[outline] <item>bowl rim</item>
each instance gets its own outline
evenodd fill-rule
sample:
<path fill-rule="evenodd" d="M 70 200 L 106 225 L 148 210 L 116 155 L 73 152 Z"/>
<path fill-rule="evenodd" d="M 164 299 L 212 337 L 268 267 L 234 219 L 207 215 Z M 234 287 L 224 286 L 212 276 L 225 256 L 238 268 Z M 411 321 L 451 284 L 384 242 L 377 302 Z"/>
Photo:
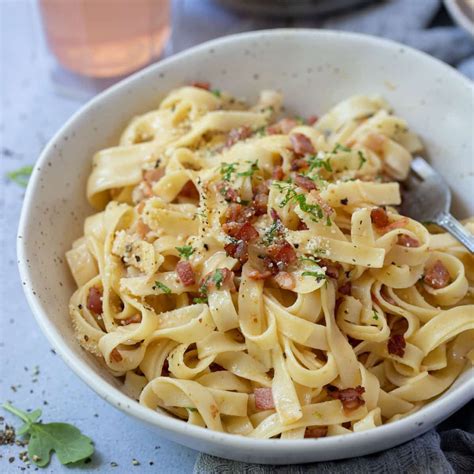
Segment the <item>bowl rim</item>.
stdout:
<path fill-rule="evenodd" d="M 302 40 L 309 36 L 348 40 L 392 51 L 402 48 L 422 61 L 436 64 L 453 80 L 466 87 L 474 89 L 470 81 L 450 66 L 427 54 L 397 42 L 368 35 L 340 31 L 298 28 L 280 28 L 254 31 L 226 36 L 202 43 L 149 66 L 133 74 L 97 95 L 79 108 L 53 136 L 41 153 L 36 163 L 25 194 L 17 235 L 17 255 L 19 271 L 25 295 L 36 320 L 49 342 L 71 370 L 101 397 L 120 410 L 148 424 L 178 436 L 183 436 L 203 442 L 225 446 L 235 445 L 247 452 L 258 452 L 267 453 L 276 449 L 294 453 L 303 453 L 309 450 L 323 451 L 335 446 L 339 448 L 348 447 L 353 448 L 342 455 L 330 458 L 350 457 L 352 449 L 373 446 L 368 452 L 375 452 L 381 438 L 396 435 L 398 444 L 421 434 L 450 415 L 454 411 L 470 400 L 474 391 L 474 377 L 460 385 L 451 388 L 450 392 L 424 406 L 414 413 L 400 420 L 370 430 L 318 439 L 317 445 L 308 440 L 258 439 L 214 431 L 190 424 L 140 405 L 104 379 L 81 358 L 77 357 L 54 325 L 48 320 L 47 312 L 33 290 L 31 274 L 26 261 L 27 244 L 24 238 L 30 216 L 34 208 L 34 196 L 38 192 L 41 170 L 63 135 L 75 125 L 76 121 L 100 103 L 121 90 L 140 82 L 141 79 L 188 57 L 209 48 L 224 45 L 242 40 L 252 40 L 284 35 Z"/>

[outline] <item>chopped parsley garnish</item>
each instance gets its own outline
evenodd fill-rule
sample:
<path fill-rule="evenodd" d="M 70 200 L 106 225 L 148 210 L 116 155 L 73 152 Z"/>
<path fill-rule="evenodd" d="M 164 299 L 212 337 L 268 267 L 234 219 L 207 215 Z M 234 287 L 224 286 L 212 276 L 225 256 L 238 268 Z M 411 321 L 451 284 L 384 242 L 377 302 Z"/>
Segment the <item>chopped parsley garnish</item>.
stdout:
<path fill-rule="evenodd" d="M 326 171 L 331 172 L 333 171 L 332 167 L 330 163 L 330 158 L 326 159 L 322 159 L 322 158 L 319 154 L 317 155 L 312 155 L 307 158 L 307 160 L 309 164 L 309 172 L 313 171 L 316 168 L 324 168 Z"/>
<path fill-rule="evenodd" d="M 154 289 L 158 288 L 163 291 L 163 293 L 167 294 L 171 294 L 171 289 L 162 283 L 158 281 L 155 281 L 155 287 Z"/>
<path fill-rule="evenodd" d="M 285 195 L 282 201 L 280 202 L 279 207 L 282 208 L 292 201 L 297 204 L 298 204 L 301 210 L 309 214 L 312 221 L 317 222 L 324 217 L 324 213 L 321 207 L 317 204 L 312 204 L 308 203 L 304 194 L 299 194 L 291 184 L 280 182 L 274 182 L 271 184 L 281 191 L 285 192 Z"/>
<path fill-rule="evenodd" d="M 377 311 L 373 310 L 373 319 L 375 320 L 379 320 L 379 317 Z"/>
<path fill-rule="evenodd" d="M 21 419 L 25 423 L 16 431 L 18 435 L 29 435 L 28 446 L 28 458 L 39 467 L 44 467 L 49 464 L 51 457 L 51 452 L 54 451 L 60 462 L 65 465 L 78 462 L 90 457 L 94 452 L 94 448 L 92 440 L 88 437 L 82 434 L 79 429 L 70 424 L 64 423 L 43 423 L 38 421 L 43 411 L 39 409 L 30 412 L 26 412 L 15 407 L 8 403 L 4 403 L 3 408 Z"/>
<path fill-rule="evenodd" d="M 181 258 L 187 260 L 188 260 L 195 251 L 195 250 L 192 246 L 188 245 L 180 247 L 175 247 L 178 251 Z"/>
<path fill-rule="evenodd" d="M 310 256 L 303 256 L 298 259 L 302 262 L 309 262 L 315 265 L 319 266 L 320 259 L 319 258 L 315 258 Z"/>
<path fill-rule="evenodd" d="M 219 98 L 221 97 L 221 91 L 218 89 L 213 89 L 212 88 L 211 93 L 214 95 Z"/>
<path fill-rule="evenodd" d="M 232 174 L 236 172 L 237 163 L 222 163 L 221 166 L 220 172 L 223 177 L 224 181 L 230 181 L 232 177 Z"/>
<path fill-rule="evenodd" d="M 208 298 L 206 297 L 197 297 L 193 298 L 193 303 L 197 304 L 204 303 L 208 303 Z"/>
<path fill-rule="evenodd" d="M 302 274 L 302 276 L 310 276 L 315 277 L 317 282 L 322 281 L 320 280 L 326 279 L 326 276 L 324 272 L 312 271 L 304 271 Z"/>
<path fill-rule="evenodd" d="M 336 143 L 336 144 L 333 150 L 332 149 L 332 153 L 336 153 L 339 151 L 350 152 L 351 150 L 352 149 L 339 143 Z"/>
<path fill-rule="evenodd" d="M 272 244 L 277 237 L 281 232 L 283 230 L 281 222 L 278 218 L 272 222 L 271 226 L 267 229 L 262 239 L 264 245 L 268 245 Z"/>
<path fill-rule="evenodd" d="M 258 136 L 262 136 L 266 135 L 266 126 L 261 126 L 254 130 L 254 134 Z"/>
<path fill-rule="evenodd" d="M 29 165 L 17 169 L 7 173 L 7 176 L 10 180 L 23 187 L 27 186 L 29 178 L 33 170 L 33 166 Z"/>
<path fill-rule="evenodd" d="M 238 176 L 245 177 L 252 177 L 255 172 L 259 170 L 257 163 L 257 161 L 253 161 L 255 162 L 249 162 L 250 164 L 250 166 L 248 170 L 246 171 L 237 173 Z"/>
<path fill-rule="evenodd" d="M 221 269 L 217 269 L 214 273 L 212 277 L 212 280 L 215 284 L 217 289 L 220 289 L 224 280 L 224 276 Z"/>
<path fill-rule="evenodd" d="M 359 161 L 359 165 L 358 169 L 360 170 L 364 164 L 366 161 L 367 163 L 367 158 L 365 156 L 362 152 L 363 151 L 358 150 Z"/>

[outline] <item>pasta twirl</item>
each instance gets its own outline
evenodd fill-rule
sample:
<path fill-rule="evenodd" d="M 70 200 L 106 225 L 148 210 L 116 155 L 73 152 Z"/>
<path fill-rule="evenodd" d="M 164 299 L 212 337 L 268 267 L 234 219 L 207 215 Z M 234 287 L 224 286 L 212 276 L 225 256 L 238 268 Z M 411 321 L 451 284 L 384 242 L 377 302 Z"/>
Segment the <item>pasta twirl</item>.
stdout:
<path fill-rule="evenodd" d="M 66 255 L 78 288 L 70 300 L 70 313 L 80 344 L 103 361 L 114 375 L 124 379 L 124 390 L 150 409 L 161 409 L 189 423 L 219 431 L 253 437 L 293 439 L 336 435 L 371 429 L 407 416 L 446 390 L 474 358 L 474 258 L 447 234 L 430 233 L 423 225 L 397 213 L 396 207 L 401 201 L 399 183 L 409 172 L 412 153 L 422 149 L 419 139 L 409 131 L 404 120 L 393 115 L 387 103 L 378 97 L 355 96 L 340 103 L 318 120 L 281 116 L 281 95 L 265 90 L 253 108 L 224 93 L 188 86 L 172 91 L 157 109 L 130 121 L 117 146 L 97 152 L 87 188 L 88 199 L 100 211 L 86 220 L 83 235 Z"/>

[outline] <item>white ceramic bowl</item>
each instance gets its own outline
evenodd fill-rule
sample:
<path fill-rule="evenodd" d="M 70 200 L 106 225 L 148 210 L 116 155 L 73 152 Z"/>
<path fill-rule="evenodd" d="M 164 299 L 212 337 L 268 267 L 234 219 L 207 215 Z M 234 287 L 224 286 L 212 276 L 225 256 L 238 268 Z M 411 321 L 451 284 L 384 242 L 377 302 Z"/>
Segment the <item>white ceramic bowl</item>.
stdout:
<path fill-rule="evenodd" d="M 419 435 L 443 420 L 469 400 L 473 394 L 472 374 L 466 373 L 441 397 L 418 412 L 400 421 L 364 432 L 315 440 L 257 440 L 215 432 L 188 424 L 141 406 L 121 392 L 121 383 L 112 377 L 94 357 L 81 349 L 75 339 L 68 315 L 68 299 L 75 288 L 64 259 L 64 253 L 82 232 L 83 219 L 92 212 L 85 198 L 86 179 L 91 169 L 91 158 L 94 152 L 116 142 L 118 135 L 130 118 L 155 107 L 166 92 L 175 87 L 194 80 L 210 80 L 215 86 L 253 100 L 261 88 L 275 88 L 283 90 L 288 108 L 303 115 L 320 114 L 338 101 L 356 93 L 384 95 L 394 106 L 398 114 L 407 119 L 411 127 L 422 136 L 432 161 L 453 187 L 455 208 L 459 218 L 467 215 L 474 179 L 468 164 L 473 151 L 472 127 L 473 90 L 471 84 L 454 70 L 429 56 L 398 44 L 366 36 L 338 32 L 311 30 L 274 30 L 226 37 L 196 47 L 152 66 L 134 75 L 95 98 L 71 118 L 49 143 L 39 159 L 27 190 L 18 235 L 19 268 L 28 301 L 40 326 L 52 345 L 75 373 L 103 398 L 126 413 L 148 424 L 163 436 L 194 449 L 227 458 L 250 462 L 284 464 L 336 459 L 362 455 L 389 448 Z"/>

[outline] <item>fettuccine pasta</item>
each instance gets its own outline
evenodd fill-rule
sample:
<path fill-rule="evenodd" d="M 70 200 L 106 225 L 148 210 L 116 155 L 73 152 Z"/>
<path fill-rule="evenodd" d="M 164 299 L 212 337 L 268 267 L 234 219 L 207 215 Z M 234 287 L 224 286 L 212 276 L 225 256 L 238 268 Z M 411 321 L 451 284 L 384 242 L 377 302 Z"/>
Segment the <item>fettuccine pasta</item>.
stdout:
<path fill-rule="evenodd" d="M 472 255 L 449 235 L 428 230 L 424 225 L 398 213 L 400 185 L 409 172 L 412 154 L 422 149 L 420 141 L 380 97 L 355 96 L 343 101 L 320 118 L 282 117 L 282 95 L 265 90 L 254 107 L 201 83 L 173 90 L 157 109 L 133 119 L 124 131 L 117 146 L 97 152 L 87 187 L 88 201 L 100 211 L 85 220 L 83 235 L 66 255 L 78 288 L 70 300 L 70 314 L 80 344 L 105 363 L 112 374 L 122 379 L 127 393 L 152 410 L 162 410 L 187 422 L 214 430 L 257 438 L 296 439 L 337 435 L 370 429 L 403 418 L 444 392 L 474 360 L 474 261 Z M 474 232 L 474 222 L 467 220 L 464 226 Z"/>

